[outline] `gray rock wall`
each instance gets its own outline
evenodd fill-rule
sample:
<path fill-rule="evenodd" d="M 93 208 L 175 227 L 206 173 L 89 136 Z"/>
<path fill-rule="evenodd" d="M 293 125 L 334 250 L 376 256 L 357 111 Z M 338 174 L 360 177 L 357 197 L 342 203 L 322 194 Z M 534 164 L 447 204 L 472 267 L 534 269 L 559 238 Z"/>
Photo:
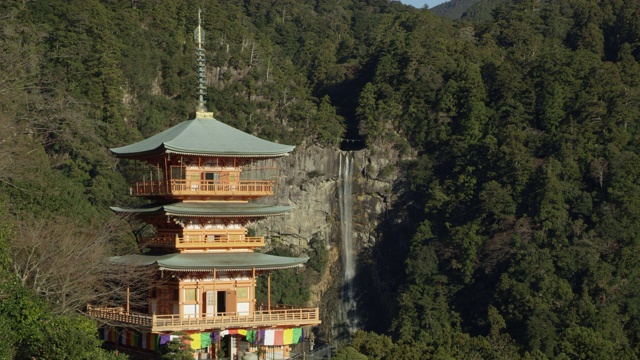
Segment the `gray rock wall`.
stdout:
<path fill-rule="evenodd" d="M 297 148 L 292 155 L 282 159 L 280 164 L 281 172 L 279 178 L 276 196 L 263 200 L 268 203 L 295 206 L 295 210 L 286 216 L 267 219 L 254 225 L 257 234 L 266 236 L 268 246 L 284 245 L 292 248 L 296 253 L 305 254 L 309 248 L 309 241 L 314 237 L 324 240 L 328 252 L 329 264 L 320 281 L 311 288 L 311 306 L 320 306 L 326 333 L 333 333 L 336 319 L 335 306 L 340 298 L 340 289 L 342 285 L 340 220 L 338 199 L 340 162 L 340 150 L 313 146 Z M 390 149 L 376 151 L 364 150 L 354 152 L 353 197 L 353 238 L 357 248 L 361 250 L 373 245 L 378 238 L 377 226 L 385 217 L 392 195 L 392 186 L 398 175 L 398 153 Z"/>

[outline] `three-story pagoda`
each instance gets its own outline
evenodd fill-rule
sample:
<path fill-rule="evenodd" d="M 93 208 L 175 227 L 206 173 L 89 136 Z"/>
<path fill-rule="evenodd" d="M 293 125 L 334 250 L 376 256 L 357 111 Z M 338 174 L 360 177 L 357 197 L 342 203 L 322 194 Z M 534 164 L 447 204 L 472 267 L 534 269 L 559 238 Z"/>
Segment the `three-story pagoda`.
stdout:
<path fill-rule="evenodd" d="M 153 170 L 131 184 L 130 195 L 152 199 L 151 203 L 139 208 L 112 207 L 115 212 L 134 215 L 156 228 L 155 236 L 140 240 L 148 251 L 138 254 L 115 257 L 110 262 L 152 268 L 164 281 L 150 291 L 146 312 L 131 312 L 129 307 L 109 308 L 89 307 L 89 315 L 109 321 L 112 326 L 103 329 L 104 339 L 123 348 L 151 355 L 177 331 L 188 332 L 197 358 L 213 358 L 221 343 L 225 342 L 231 356 L 238 354 L 241 339 L 249 345 L 249 353 L 263 347 L 283 349 L 302 340 L 302 328 L 320 324 L 318 308 L 296 308 L 279 305 L 259 304 L 256 299 L 256 276 L 274 271 L 302 266 L 309 259 L 268 255 L 254 251 L 266 245 L 263 236 L 248 236 L 247 224 L 252 221 L 287 214 L 293 207 L 256 204 L 252 200 L 273 195 L 278 171 L 275 160 L 292 152 L 295 147 L 270 142 L 243 132 L 214 119 L 212 113 L 206 112 L 201 95 L 196 117 L 134 144 L 111 149 L 113 156 L 145 163 Z"/>

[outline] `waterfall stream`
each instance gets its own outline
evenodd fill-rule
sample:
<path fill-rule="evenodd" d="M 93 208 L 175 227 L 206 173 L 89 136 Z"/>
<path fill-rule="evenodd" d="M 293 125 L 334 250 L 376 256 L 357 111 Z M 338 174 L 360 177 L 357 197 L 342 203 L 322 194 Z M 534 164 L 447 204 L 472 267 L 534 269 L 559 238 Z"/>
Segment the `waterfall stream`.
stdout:
<path fill-rule="evenodd" d="M 354 161 L 352 152 L 340 153 L 339 186 L 339 199 L 341 230 L 342 257 L 343 275 L 344 276 L 343 283 L 340 319 L 350 334 L 357 330 L 356 303 L 353 283 L 356 270 L 356 263 L 355 258 L 356 250 L 353 243 L 353 226 L 352 222 L 353 214 L 353 199 L 352 194 Z"/>

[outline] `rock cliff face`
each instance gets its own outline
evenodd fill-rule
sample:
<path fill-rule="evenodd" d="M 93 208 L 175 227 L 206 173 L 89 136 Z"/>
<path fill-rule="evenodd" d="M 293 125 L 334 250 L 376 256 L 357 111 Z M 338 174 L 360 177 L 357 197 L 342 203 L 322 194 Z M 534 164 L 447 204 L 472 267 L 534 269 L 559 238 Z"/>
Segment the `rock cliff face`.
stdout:
<path fill-rule="evenodd" d="M 280 161 L 281 172 L 276 196 L 265 200 L 273 203 L 294 205 L 296 210 L 286 216 L 267 219 L 256 224 L 256 233 L 266 235 L 269 246 L 283 245 L 291 247 L 296 253 L 305 254 L 309 248 L 309 242 L 314 238 L 323 240 L 328 252 L 328 265 L 321 279 L 311 289 L 311 305 L 320 307 L 323 323 L 319 333 L 327 340 L 341 338 L 346 333 L 341 335 L 338 312 L 343 281 L 339 195 L 341 184 L 339 180 L 341 162 L 340 157 L 347 154 L 336 149 L 327 149 L 314 146 L 306 147 L 302 146 L 296 149 L 292 155 Z M 356 253 L 361 253 L 375 244 L 379 237 L 378 224 L 384 219 L 391 202 L 391 189 L 397 177 L 398 153 L 390 149 L 386 151 L 359 150 L 351 153 L 354 164 L 353 173 L 353 208 L 352 215 L 353 231 L 352 236 Z"/>

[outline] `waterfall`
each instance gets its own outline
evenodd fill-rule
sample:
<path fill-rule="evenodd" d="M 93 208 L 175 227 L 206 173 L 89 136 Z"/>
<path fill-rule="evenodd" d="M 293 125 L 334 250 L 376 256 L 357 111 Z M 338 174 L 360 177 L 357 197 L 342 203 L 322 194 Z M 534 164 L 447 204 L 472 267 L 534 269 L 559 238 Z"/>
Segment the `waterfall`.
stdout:
<path fill-rule="evenodd" d="M 347 152 L 345 153 L 340 153 L 339 176 L 338 182 L 339 190 L 339 202 L 340 212 L 343 276 L 344 276 L 343 283 L 340 319 L 348 330 L 350 334 L 357 330 L 356 303 L 354 292 L 354 280 L 356 269 L 356 263 L 355 258 L 356 250 L 353 243 L 353 226 L 352 222 L 353 214 L 353 203 L 352 192 L 353 180 L 352 178 L 354 165 L 353 152 Z"/>

